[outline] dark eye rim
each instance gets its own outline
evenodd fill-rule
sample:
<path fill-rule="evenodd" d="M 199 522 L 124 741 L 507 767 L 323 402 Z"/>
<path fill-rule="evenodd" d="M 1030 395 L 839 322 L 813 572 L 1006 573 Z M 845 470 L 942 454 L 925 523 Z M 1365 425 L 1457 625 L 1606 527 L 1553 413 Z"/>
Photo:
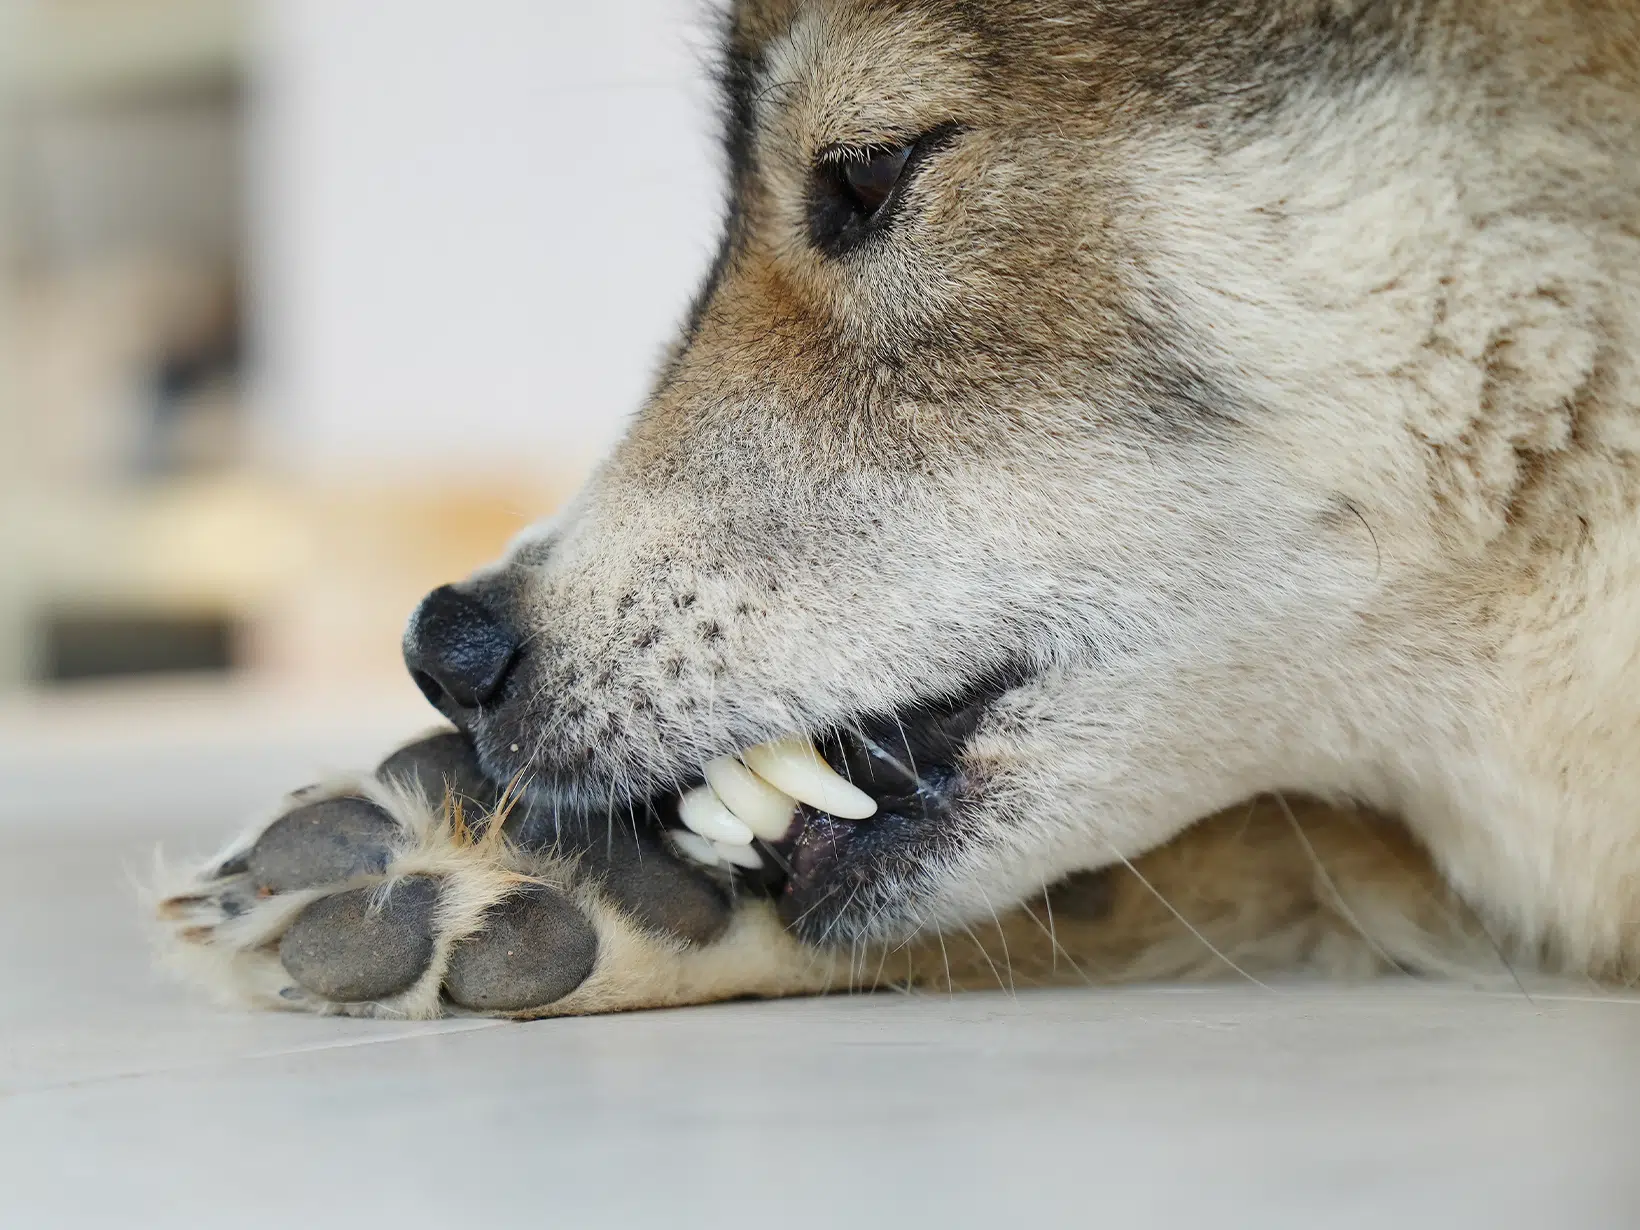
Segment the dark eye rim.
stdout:
<path fill-rule="evenodd" d="M 846 255 L 891 229 L 923 163 L 955 141 L 965 126 L 948 121 L 903 144 L 843 145 L 826 147 L 818 153 L 811 172 L 808 217 L 811 242 L 824 254 L 835 259 Z M 848 180 L 848 169 L 882 157 L 903 153 L 907 155 L 883 201 L 868 209 Z"/>

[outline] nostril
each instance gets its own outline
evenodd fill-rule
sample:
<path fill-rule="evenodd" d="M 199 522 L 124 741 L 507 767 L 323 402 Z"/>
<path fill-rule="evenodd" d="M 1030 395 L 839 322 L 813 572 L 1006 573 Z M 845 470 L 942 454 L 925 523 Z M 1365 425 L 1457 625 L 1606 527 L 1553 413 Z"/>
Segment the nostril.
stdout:
<path fill-rule="evenodd" d="M 440 684 L 429 673 L 411 667 L 410 672 L 414 683 L 431 704 L 440 709 L 446 699 L 446 693 Z"/>
<path fill-rule="evenodd" d="M 404 659 L 416 684 L 434 705 L 442 708 L 447 700 L 462 708 L 472 708 L 491 699 L 499 689 L 517 653 L 517 641 L 498 617 L 480 601 L 448 585 L 430 592 L 411 617 L 404 641 Z"/>

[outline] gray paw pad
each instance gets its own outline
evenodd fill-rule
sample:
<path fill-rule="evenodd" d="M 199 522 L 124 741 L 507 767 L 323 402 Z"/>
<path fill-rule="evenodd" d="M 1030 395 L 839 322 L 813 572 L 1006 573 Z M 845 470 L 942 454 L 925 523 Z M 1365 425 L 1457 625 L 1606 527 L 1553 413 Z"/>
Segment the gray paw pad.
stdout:
<path fill-rule="evenodd" d="M 266 892 L 285 892 L 315 887 L 364 874 L 379 874 L 387 867 L 391 843 L 399 835 L 399 826 L 384 810 L 364 798 L 345 797 L 305 805 L 280 818 L 263 833 L 244 861 L 255 887 Z"/>
<path fill-rule="evenodd" d="M 287 972 L 306 990 L 335 1002 L 356 1002 L 386 998 L 409 988 L 430 964 L 434 949 L 433 915 L 438 899 L 439 881 L 432 876 L 411 876 L 395 882 L 387 892 L 362 887 L 316 900 L 301 911 L 279 943 L 279 957 Z"/>
<path fill-rule="evenodd" d="M 531 885 L 490 909 L 483 930 L 454 947 L 444 984 L 449 998 L 460 1006 L 481 1011 L 515 1011 L 552 1003 L 577 988 L 591 972 L 597 957 L 597 936 L 591 925 L 569 901 L 542 885 Z"/>
<path fill-rule="evenodd" d="M 451 731 L 433 735 L 399 750 L 385 760 L 376 770 L 377 779 L 403 783 L 416 787 L 437 807 L 449 792 L 460 796 L 470 805 L 486 811 L 494 802 L 495 789 L 484 777 L 472 748 L 466 737 Z"/>
<path fill-rule="evenodd" d="M 697 944 L 706 944 L 717 938 L 730 924 L 731 906 L 727 896 L 707 878 L 660 849 L 637 845 L 617 846 L 604 855 L 604 894 L 645 928 L 671 934 Z"/>

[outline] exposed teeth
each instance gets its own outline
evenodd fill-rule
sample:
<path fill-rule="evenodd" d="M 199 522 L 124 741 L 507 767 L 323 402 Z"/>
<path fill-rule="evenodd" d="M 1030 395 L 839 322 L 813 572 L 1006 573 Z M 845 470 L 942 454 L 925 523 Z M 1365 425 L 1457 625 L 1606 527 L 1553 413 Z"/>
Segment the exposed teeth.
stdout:
<path fill-rule="evenodd" d="M 728 865 L 755 870 L 764 866 L 761 856 L 750 847 L 754 838 L 777 842 L 787 836 L 798 801 L 843 819 L 867 819 L 877 811 L 876 801 L 832 770 L 807 738 L 789 736 L 748 749 L 741 758 L 721 757 L 704 766 L 706 783 L 680 796 L 677 812 L 686 829 L 670 831 L 669 837 L 682 855 L 706 867 Z"/>
<path fill-rule="evenodd" d="M 747 845 L 730 845 L 713 841 L 712 845 L 715 853 L 723 862 L 755 871 L 763 866 L 763 860 L 755 849 Z"/>
<path fill-rule="evenodd" d="M 728 864 L 751 870 L 760 869 L 764 863 L 758 852 L 749 846 L 732 845 L 711 841 L 689 830 L 669 830 L 667 835 L 676 849 L 685 857 L 701 866 L 712 867 Z"/>
<path fill-rule="evenodd" d="M 748 846 L 754 838 L 753 830 L 725 805 L 710 786 L 706 785 L 695 788 L 682 796 L 679 802 L 679 817 L 688 828 L 703 838 L 727 845 Z"/>
<path fill-rule="evenodd" d="M 810 741 L 798 736 L 790 736 L 747 749 L 743 757 L 747 767 L 756 775 L 793 798 L 836 817 L 859 820 L 869 818 L 877 809 L 876 801 L 836 773 L 823 759 Z"/>
<path fill-rule="evenodd" d="M 692 861 L 707 867 L 717 866 L 723 861 L 713 843 L 688 830 L 669 830 L 668 836 L 679 852 Z"/>
<path fill-rule="evenodd" d="M 768 841 L 781 841 L 789 830 L 796 806 L 796 800 L 763 780 L 735 758 L 726 756 L 714 760 L 704 766 L 704 774 L 712 790 L 724 806 L 758 837 Z"/>

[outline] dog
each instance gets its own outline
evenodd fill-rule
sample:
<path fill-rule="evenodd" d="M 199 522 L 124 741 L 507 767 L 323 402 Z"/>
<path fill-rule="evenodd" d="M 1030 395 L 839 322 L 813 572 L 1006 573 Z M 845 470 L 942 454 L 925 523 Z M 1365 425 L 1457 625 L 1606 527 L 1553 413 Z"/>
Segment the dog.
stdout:
<path fill-rule="evenodd" d="M 405 634 L 409 669 L 449 724 L 361 776 L 296 793 L 163 900 L 169 958 L 209 989 L 272 1007 L 361 1014 L 548 1016 L 876 986 L 960 988 L 1301 972 L 1477 976 L 1516 965 L 1621 982 L 1640 971 L 1640 4 L 1609 0 L 739 0 L 725 16 L 721 67 L 730 204 L 719 253 L 638 418 L 578 497 L 475 576 L 429 595 Z M 711 769 L 777 789 L 795 810 L 766 834 L 741 826 Z M 824 802 L 846 780 L 861 814 Z M 773 740 L 786 767 L 750 774 Z"/>

